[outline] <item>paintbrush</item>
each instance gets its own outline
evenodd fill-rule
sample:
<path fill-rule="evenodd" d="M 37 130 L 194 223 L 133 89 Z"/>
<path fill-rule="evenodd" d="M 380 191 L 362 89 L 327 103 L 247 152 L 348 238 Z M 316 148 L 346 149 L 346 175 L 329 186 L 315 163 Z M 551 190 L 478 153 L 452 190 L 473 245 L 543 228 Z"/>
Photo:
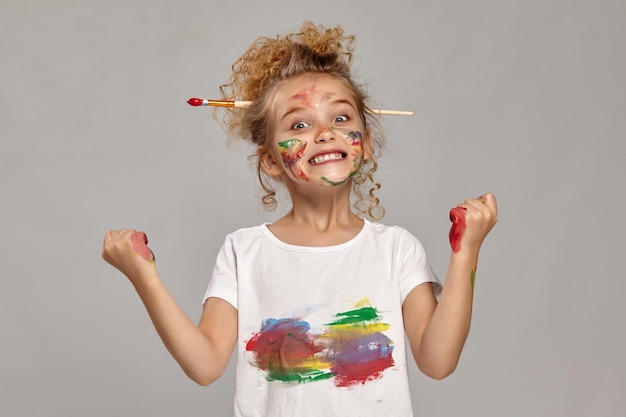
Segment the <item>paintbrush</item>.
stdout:
<path fill-rule="evenodd" d="M 240 108 L 246 108 L 253 103 L 249 101 L 221 100 L 209 100 L 197 98 L 191 98 L 186 102 L 192 106 L 210 106 L 217 107 Z M 408 116 L 412 116 L 414 113 L 410 111 L 393 110 L 377 109 L 368 109 L 368 111 L 374 114 L 383 115 L 391 115 Z"/>

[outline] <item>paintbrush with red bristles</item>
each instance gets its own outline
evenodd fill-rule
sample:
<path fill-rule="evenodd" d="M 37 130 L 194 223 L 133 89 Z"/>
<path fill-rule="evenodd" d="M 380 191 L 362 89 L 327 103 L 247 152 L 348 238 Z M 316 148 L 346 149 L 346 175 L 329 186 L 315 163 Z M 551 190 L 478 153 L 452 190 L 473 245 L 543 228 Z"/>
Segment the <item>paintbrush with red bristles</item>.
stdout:
<path fill-rule="evenodd" d="M 191 98 L 186 102 L 192 106 L 211 106 L 216 107 L 239 108 L 245 108 L 249 107 L 253 103 L 250 101 L 222 100 L 209 100 L 197 98 Z M 409 111 L 391 110 L 379 109 L 369 109 L 368 111 L 375 114 L 382 115 L 392 115 L 407 116 L 411 116 L 415 113 Z"/>

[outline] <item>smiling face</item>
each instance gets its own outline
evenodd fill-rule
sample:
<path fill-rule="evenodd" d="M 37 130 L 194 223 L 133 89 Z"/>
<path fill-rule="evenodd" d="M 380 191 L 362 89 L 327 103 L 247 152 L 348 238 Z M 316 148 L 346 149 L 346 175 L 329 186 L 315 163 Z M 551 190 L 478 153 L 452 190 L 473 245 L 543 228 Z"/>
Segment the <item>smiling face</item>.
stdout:
<path fill-rule="evenodd" d="M 364 123 L 351 90 L 339 80 L 329 75 L 319 74 L 304 74 L 283 83 L 275 96 L 273 116 L 273 135 L 267 144 L 272 147 L 272 154 L 276 163 L 272 166 L 264 164 L 267 174 L 286 176 L 292 181 L 298 183 L 317 184 L 325 186 L 337 186 L 345 183 L 359 171 L 364 161 L 370 154 L 369 147 L 364 136 Z"/>

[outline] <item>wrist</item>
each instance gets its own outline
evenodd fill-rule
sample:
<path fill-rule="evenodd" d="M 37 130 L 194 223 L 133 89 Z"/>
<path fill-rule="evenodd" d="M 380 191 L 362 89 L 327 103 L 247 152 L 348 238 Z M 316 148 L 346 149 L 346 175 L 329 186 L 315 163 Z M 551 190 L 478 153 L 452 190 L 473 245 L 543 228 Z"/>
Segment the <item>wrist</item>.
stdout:
<path fill-rule="evenodd" d="M 476 264 L 478 258 L 479 252 L 479 248 L 465 248 L 456 252 L 452 251 L 451 254 L 451 262 L 455 262 L 466 263 Z"/>
<path fill-rule="evenodd" d="M 138 290 L 145 287 L 150 285 L 151 283 L 158 282 L 159 278 L 153 261 L 149 266 L 136 270 L 129 274 L 127 274 L 127 277 L 133 286 Z"/>

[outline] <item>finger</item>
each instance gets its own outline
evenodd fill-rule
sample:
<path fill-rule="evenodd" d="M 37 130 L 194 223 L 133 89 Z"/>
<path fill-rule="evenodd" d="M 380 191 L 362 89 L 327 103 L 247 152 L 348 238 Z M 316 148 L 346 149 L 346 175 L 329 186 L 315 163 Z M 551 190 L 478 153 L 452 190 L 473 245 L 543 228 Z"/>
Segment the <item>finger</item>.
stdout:
<path fill-rule="evenodd" d="M 477 211 L 480 213 L 487 214 L 489 213 L 489 209 L 483 202 L 478 199 L 471 198 L 467 198 L 464 203 L 460 205 L 460 206 L 472 211 L 473 212 Z"/>
<path fill-rule="evenodd" d="M 113 230 L 109 230 L 105 235 L 103 245 L 102 252 L 101 254 L 102 258 L 109 262 L 109 256 L 107 255 L 107 251 L 117 233 L 117 231 Z"/>
<path fill-rule="evenodd" d="M 487 193 L 482 195 L 478 198 L 488 207 L 492 210 L 492 211 L 497 212 L 497 202 L 494 194 L 492 193 Z"/>
<path fill-rule="evenodd" d="M 108 230 L 104 238 L 104 244 L 105 246 L 111 242 L 117 234 L 117 231 L 113 230 Z"/>

